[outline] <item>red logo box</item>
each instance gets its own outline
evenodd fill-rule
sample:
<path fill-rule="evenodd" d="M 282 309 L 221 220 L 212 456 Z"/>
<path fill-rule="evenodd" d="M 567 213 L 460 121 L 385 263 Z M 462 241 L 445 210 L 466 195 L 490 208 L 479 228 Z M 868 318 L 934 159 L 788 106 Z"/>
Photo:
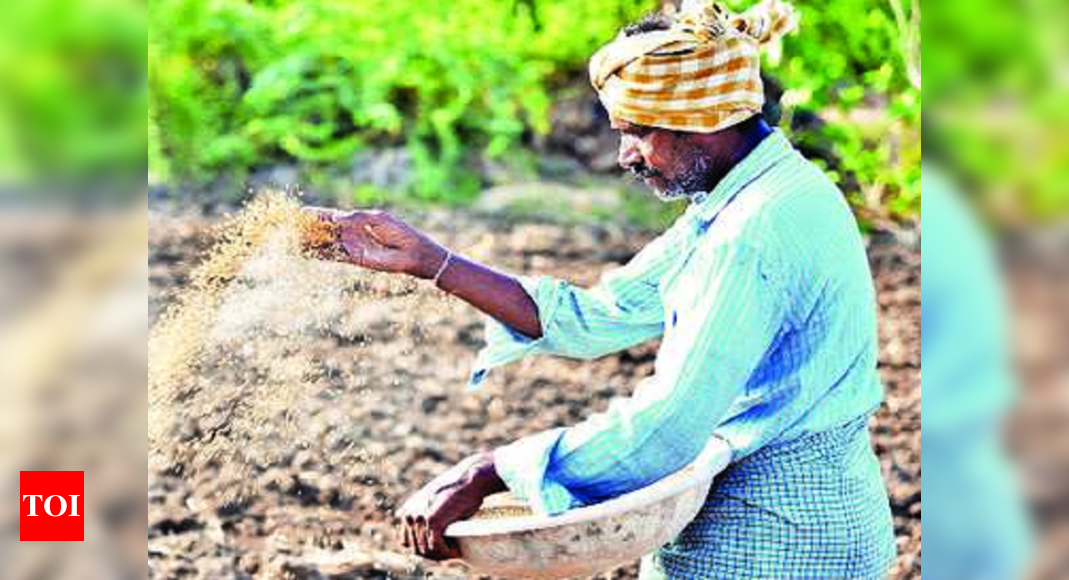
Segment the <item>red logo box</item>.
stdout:
<path fill-rule="evenodd" d="M 20 541 L 84 541 L 84 471 L 20 471 L 20 486 L 19 490 L 20 506 Z"/>

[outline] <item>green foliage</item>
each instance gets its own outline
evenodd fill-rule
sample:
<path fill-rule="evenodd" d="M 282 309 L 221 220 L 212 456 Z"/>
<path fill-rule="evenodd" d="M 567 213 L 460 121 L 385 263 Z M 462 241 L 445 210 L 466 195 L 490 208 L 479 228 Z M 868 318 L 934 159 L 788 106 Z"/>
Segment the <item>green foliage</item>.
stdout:
<path fill-rule="evenodd" d="M 144 121 L 149 98 L 145 78 L 145 10 L 134 0 L 38 0 L 5 3 L 0 21 L 0 177 L 6 185 L 36 183 L 87 186 L 91 183 L 128 183 L 142 178 L 146 163 L 146 135 Z"/>
<path fill-rule="evenodd" d="M 240 171 L 258 163 L 291 158 L 315 165 L 345 164 L 360 147 L 404 141 L 411 151 L 416 171 L 414 194 L 423 200 L 454 201 L 469 199 L 478 189 L 477 179 L 463 168 L 472 150 L 499 157 L 517 144 L 525 131 L 546 132 L 552 79 L 581 69 L 586 57 L 624 21 L 635 17 L 650 6 L 638 0 L 491 2 L 463 0 L 452 2 L 306 0 L 247 3 L 230 0 L 158 0 L 152 4 L 152 89 L 160 146 L 176 178 L 200 182 L 221 172 Z"/>
<path fill-rule="evenodd" d="M 151 159 L 153 173 L 183 182 L 205 183 L 220 175 L 238 176 L 254 167 L 295 160 L 315 174 L 343 169 L 361 148 L 405 145 L 412 156 L 414 172 L 412 199 L 456 203 L 470 200 L 480 185 L 470 162 L 480 154 L 491 158 L 510 155 L 528 134 L 548 131 L 548 111 L 559 88 L 585 76 L 586 60 L 624 24 L 661 5 L 655 0 L 455 0 L 450 2 L 339 0 L 156 0 L 150 4 Z M 911 38 L 912 0 L 799 0 L 801 31 L 785 39 L 781 58 L 770 56 L 767 70 L 786 86 L 784 126 L 800 111 L 816 112 L 830 122 L 793 132 L 794 140 L 823 143 L 842 184 L 853 190 L 856 204 L 884 217 L 910 217 L 919 208 L 919 181 L 911 164 L 919 159 L 920 97 L 910 83 L 914 63 L 919 77 L 919 37 Z M 729 1 L 736 11 L 750 7 L 751 0 Z M 362 189 L 360 199 L 374 197 Z M 854 116 L 859 109 L 874 114 Z"/>
<path fill-rule="evenodd" d="M 920 3 L 907 0 L 796 0 L 794 4 L 801 14 L 799 31 L 783 39 L 782 58 L 766 58 L 766 70 L 785 86 L 783 124 L 794 141 L 813 144 L 833 162 L 829 169 L 851 197 L 851 202 L 866 219 L 910 219 L 920 210 L 920 117 L 921 112 L 920 83 Z M 792 120 L 801 113 L 818 113 L 826 122 L 813 126 L 804 124 L 791 130 Z M 743 9 L 747 3 L 732 2 L 736 9 Z"/>

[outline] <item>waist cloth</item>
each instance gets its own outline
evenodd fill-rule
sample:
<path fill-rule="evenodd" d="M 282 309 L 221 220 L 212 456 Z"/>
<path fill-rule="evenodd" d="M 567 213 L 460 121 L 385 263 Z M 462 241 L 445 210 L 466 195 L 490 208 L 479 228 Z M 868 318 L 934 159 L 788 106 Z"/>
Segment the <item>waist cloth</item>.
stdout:
<path fill-rule="evenodd" d="M 888 498 L 877 458 L 871 447 L 866 415 L 839 427 L 765 447 L 732 464 L 717 476 L 698 515 L 675 539 L 642 560 L 640 580 L 784 578 L 856 579 L 885 578 L 897 552 Z"/>

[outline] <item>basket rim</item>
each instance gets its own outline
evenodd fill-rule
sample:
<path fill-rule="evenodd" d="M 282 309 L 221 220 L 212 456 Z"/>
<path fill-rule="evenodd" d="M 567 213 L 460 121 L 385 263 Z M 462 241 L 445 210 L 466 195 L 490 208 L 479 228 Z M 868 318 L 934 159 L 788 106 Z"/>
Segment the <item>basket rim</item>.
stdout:
<path fill-rule="evenodd" d="M 719 437 L 713 436 L 696 458 L 681 469 L 668 475 L 649 485 L 606 501 L 570 510 L 555 516 L 540 514 L 453 522 L 445 531 L 446 536 L 457 539 L 507 535 L 538 530 L 557 528 L 611 518 L 661 502 L 673 496 L 678 496 L 695 487 L 710 487 L 715 476 L 725 469 L 732 459 L 731 445 Z M 693 467 L 693 473 L 686 477 L 672 477 Z"/>

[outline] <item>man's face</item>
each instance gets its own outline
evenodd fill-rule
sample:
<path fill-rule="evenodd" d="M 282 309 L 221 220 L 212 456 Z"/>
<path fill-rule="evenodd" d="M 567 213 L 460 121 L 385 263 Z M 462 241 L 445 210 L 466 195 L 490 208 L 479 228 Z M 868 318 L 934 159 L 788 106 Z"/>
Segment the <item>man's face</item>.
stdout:
<path fill-rule="evenodd" d="M 691 135 L 687 133 L 634 124 L 618 119 L 612 119 L 612 126 L 620 132 L 618 162 L 621 167 L 630 171 L 651 187 L 659 198 L 667 201 L 689 196 L 697 192 L 709 190 L 709 161 L 705 153 L 694 141 Z"/>

